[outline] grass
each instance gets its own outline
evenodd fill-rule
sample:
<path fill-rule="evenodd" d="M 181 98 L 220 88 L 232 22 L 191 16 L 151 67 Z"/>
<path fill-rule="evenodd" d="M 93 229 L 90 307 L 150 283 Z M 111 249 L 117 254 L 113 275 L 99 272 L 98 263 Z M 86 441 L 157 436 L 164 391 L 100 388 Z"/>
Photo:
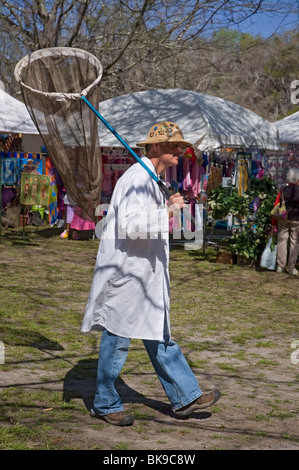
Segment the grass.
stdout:
<path fill-rule="evenodd" d="M 216 421 L 205 429 L 205 420 L 175 421 L 169 414 L 167 402 L 140 340 L 132 340 L 128 359 L 120 377 L 120 387 L 135 398 L 125 405 L 135 417 L 135 424 L 128 430 L 112 430 L 100 421 L 90 423 L 87 409 L 93 398 L 96 367 L 100 337 L 99 333 L 81 334 L 80 327 L 91 283 L 99 240 L 82 241 L 60 240 L 56 229 L 40 229 L 32 231 L 28 227 L 25 239 L 17 230 L 2 230 L 0 241 L 0 339 L 5 347 L 5 363 L 0 365 L 0 403 L 2 410 L 0 417 L 0 450 L 57 449 L 113 449 L 118 450 L 143 449 L 178 449 L 185 445 L 211 449 L 260 448 L 263 441 L 273 446 L 285 440 L 295 446 L 299 441 L 295 424 L 298 411 L 299 366 L 290 362 L 292 341 L 299 339 L 298 323 L 299 301 L 298 279 L 248 267 L 216 263 L 216 250 L 209 247 L 206 253 L 175 248 L 170 251 L 172 336 L 180 345 L 189 363 L 205 388 L 216 385 L 222 390 L 223 398 L 211 411 Z M 91 438 L 85 438 L 81 426 L 93 433 Z"/>

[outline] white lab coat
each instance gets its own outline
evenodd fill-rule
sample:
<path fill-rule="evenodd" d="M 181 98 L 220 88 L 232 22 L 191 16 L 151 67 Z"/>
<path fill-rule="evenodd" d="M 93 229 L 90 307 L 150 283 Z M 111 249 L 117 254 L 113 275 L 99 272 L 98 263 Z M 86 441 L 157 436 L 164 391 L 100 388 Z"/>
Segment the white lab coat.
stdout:
<path fill-rule="evenodd" d="M 100 244 L 91 288 L 82 325 L 82 331 L 86 332 L 92 329 L 100 329 L 105 328 L 116 335 L 132 338 L 163 340 L 165 332 L 170 336 L 169 317 L 169 225 L 167 208 L 164 196 L 157 184 L 140 164 L 136 163 L 126 171 L 118 181 L 113 193 Z M 145 163 L 155 174 L 155 169 L 148 157 L 142 157 Z"/>

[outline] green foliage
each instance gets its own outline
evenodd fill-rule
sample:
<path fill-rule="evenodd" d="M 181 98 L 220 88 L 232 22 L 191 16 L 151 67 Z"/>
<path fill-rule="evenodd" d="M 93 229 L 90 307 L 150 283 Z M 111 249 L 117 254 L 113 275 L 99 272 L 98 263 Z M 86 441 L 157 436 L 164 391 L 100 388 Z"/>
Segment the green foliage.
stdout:
<path fill-rule="evenodd" d="M 267 242 L 271 227 L 271 221 L 270 212 L 274 204 L 278 191 L 277 186 L 272 178 L 265 177 L 262 181 L 253 177 L 250 181 L 250 187 L 247 193 L 240 196 L 236 188 L 231 189 L 220 186 L 211 192 L 209 196 L 209 205 L 213 219 L 222 219 L 228 216 L 228 214 L 243 216 L 248 216 L 248 223 L 242 231 L 235 232 L 228 242 L 228 250 L 235 254 L 241 255 L 248 259 L 258 260 Z"/>
<path fill-rule="evenodd" d="M 260 42 L 259 38 L 255 38 L 250 34 L 241 32 L 233 29 L 227 28 L 223 28 L 216 31 L 213 35 L 213 40 L 221 44 L 221 47 L 230 50 L 245 50 L 250 47 L 256 44 L 256 45 Z"/>
<path fill-rule="evenodd" d="M 228 250 L 235 254 L 240 255 L 247 259 L 252 259 L 256 261 L 259 257 L 263 251 L 268 239 L 268 232 L 254 231 L 251 224 L 246 226 L 244 230 L 240 232 L 238 231 L 229 239 L 228 244 Z"/>
<path fill-rule="evenodd" d="M 213 219 L 223 219 L 229 214 L 235 215 L 239 214 L 244 216 L 249 213 L 249 197 L 246 193 L 242 196 L 239 196 L 237 188 L 229 189 L 231 188 L 222 188 L 222 186 L 218 186 L 217 188 L 210 192 L 209 197 L 209 207 L 212 211 L 212 215 Z"/>

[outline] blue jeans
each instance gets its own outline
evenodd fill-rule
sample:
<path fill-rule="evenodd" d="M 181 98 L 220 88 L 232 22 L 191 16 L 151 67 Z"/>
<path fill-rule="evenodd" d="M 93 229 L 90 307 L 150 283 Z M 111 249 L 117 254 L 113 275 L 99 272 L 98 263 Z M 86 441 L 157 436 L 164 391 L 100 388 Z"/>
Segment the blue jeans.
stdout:
<path fill-rule="evenodd" d="M 167 339 L 166 341 L 146 340 L 142 340 L 158 377 L 170 402 L 171 406 L 174 411 L 187 405 L 202 395 L 202 392 L 195 377 L 177 343 Z M 100 415 L 105 415 L 114 412 L 123 411 L 123 403 L 121 398 L 115 388 L 115 381 L 120 373 L 125 363 L 127 357 L 131 339 L 118 336 L 111 333 L 104 329 L 102 334 L 98 364 L 96 390 L 93 410 Z"/>

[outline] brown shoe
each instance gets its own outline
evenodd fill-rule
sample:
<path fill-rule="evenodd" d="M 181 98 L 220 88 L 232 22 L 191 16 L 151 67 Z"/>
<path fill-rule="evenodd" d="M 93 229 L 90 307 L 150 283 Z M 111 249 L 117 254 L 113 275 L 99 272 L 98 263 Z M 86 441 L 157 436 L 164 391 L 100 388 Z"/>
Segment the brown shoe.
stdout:
<path fill-rule="evenodd" d="M 179 409 L 175 411 L 175 415 L 183 417 L 189 416 L 192 412 L 198 409 L 203 409 L 208 407 L 212 405 L 217 402 L 220 398 L 221 394 L 219 390 L 215 389 L 214 391 L 203 393 L 200 397 L 184 407 Z"/>
<path fill-rule="evenodd" d="M 115 412 L 104 415 L 97 415 L 93 409 L 91 409 L 90 414 L 91 417 L 95 417 L 103 420 L 110 424 L 118 426 L 125 426 L 132 425 L 134 421 L 134 417 L 131 415 L 126 414 L 124 411 Z"/>

